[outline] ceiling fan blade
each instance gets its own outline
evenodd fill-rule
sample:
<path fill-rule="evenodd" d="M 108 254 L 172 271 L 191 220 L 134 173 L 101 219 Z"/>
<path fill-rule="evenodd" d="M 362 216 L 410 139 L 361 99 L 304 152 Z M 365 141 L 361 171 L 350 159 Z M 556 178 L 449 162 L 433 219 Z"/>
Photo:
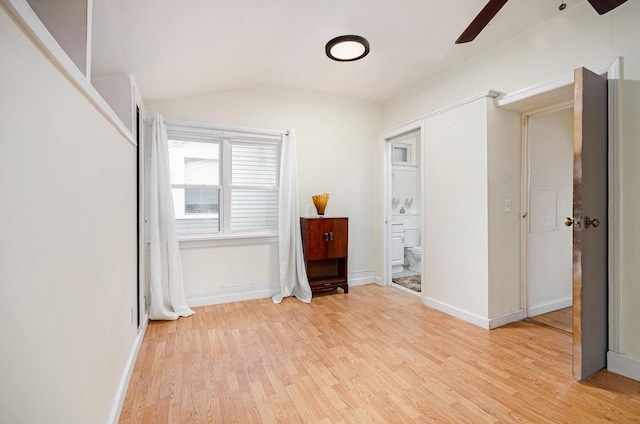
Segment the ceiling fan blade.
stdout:
<path fill-rule="evenodd" d="M 474 40 L 477 36 L 505 4 L 509 0 L 490 0 L 455 42 L 457 44 L 466 43 Z"/>
<path fill-rule="evenodd" d="M 602 15 L 614 9 L 627 1 L 628 0 L 588 0 L 592 7 L 596 10 L 598 14 Z"/>

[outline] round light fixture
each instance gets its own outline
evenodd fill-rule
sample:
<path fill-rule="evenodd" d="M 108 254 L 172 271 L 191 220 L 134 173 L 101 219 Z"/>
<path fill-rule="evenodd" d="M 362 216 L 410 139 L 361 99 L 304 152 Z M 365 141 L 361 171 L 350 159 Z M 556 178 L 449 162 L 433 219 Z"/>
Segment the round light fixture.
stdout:
<path fill-rule="evenodd" d="M 331 40 L 326 44 L 325 51 L 327 56 L 332 59 L 338 61 L 353 61 L 358 60 L 366 56 L 370 50 L 369 42 L 363 37 L 355 35 L 342 35 Z"/>

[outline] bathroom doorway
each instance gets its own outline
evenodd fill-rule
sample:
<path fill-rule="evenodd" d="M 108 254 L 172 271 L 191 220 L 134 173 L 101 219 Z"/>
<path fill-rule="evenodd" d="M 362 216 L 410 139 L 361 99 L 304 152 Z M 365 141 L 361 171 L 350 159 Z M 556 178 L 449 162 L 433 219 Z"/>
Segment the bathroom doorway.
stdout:
<path fill-rule="evenodd" d="M 424 236 L 423 191 L 423 133 L 421 125 L 402 127 L 394 132 L 388 132 L 383 139 L 384 181 L 383 200 L 384 204 L 385 264 L 385 285 L 389 285 L 417 296 L 422 296 L 424 285 L 423 277 L 422 242 Z"/>

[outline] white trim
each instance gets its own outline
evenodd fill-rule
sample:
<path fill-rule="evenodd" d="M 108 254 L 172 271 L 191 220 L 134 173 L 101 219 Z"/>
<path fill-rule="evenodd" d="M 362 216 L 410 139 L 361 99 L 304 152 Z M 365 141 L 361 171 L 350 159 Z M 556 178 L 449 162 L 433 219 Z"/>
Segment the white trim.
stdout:
<path fill-rule="evenodd" d="M 262 129 L 247 127 L 240 127 L 216 125 L 211 123 L 195 122 L 179 120 L 165 119 L 166 127 L 172 127 L 169 133 L 178 133 L 182 132 L 193 135 L 202 135 L 206 134 L 215 138 L 242 138 L 259 139 L 267 141 L 269 140 L 281 142 L 282 136 L 289 132 L 285 130 Z"/>
<path fill-rule="evenodd" d="M 552 302 L 536 306 L 532 306 L 527 309 L 527 317 L 532 317 L 550 312 L 569 307 L 571 307 L 573 303 L 573 299 L 570 297 L 568 298 L 560 299 Z"/>
<path fill-rule="evenodd" d="M 611 351 L 607 352 L 607 370 L 634 380 L 640 381 L 640 359 L 632 358 L 623 354 Z"/>
<path fill-rule="evenodd" d="M 447 314 L 463 320 L 487 330 L 491 330 L 511 323 L 520 321 L 524 318 L 522 310 L 517 310 L 495 318 L 485 318 L 463 310 L 431 298 L 425 296 L 422 300 L 423 304 Z"/>
<path fill-rule="evenodd" d="M 132 349 L 126 363 L 109 415 L 107 422 L 117 424 L 119 421 L 127 391 L 135 366 L 136 362 L 148 324 L 148 320 L 145 320 L 137 335 Z"/>
<path fill-rule="evenodd" d="M 465 99 L 429 113 L 413 119 L 409 121 L 386 130 L 380 134 L 382 138 L 384 134 L 391 133 L 396 133 L 399 135 L 403 133 L 403 131 L 397 132 L 403 128 L 410 128 L 418 122 L 454 109 L 466 104 L 473 102 L 482 98 L 496 98 L 502 94 L 501 92 L 494 90 L 488 90 Z M 385 138 L 389 138 L 387 135 Z"/>
<path fill-rule="evenodd" d="M 210 289 L 186 292 L 185 296 L 189 307 L 196 307 L 235 302 L 267 298 L 271 297 L 280 291 L 280 284 L 278 280 L 270 282 L 256 283 L 236 286 L 215 288 Z"/>
<path fill-rule="evenodd" d="M 271 282 L 265 282 L 226 287 L 222 287 L 209 289 L 186 292 L 185 295 L 189 307 L 196 307 L 259 299 L 266 298 L 270 298 L 281 290 L 279 281 L 273 281 Z M 358 286 L 376 283 L 375 271 L 363 271 L 359 272 L 349 273 L 348 278 L 348 283 L 350 287 Z"/>
<path fill-rule="evenodd" d="M 406 292 L 412 295 L 420 297 L 421 296 L 421 292 L 418 292 L 408 288 L 392 282 L 390 285 L 395 288 Z"/>
<path fill-rule="evenodd" d="M 85 58 L 85 74 L 90 84 L 91 83 L 92 75 L 92 55 L 93 33 L 93 0 L 86 0 L 87 9 L 86 12 L 86 35 Z"/>
<path fill-rule="evenodd" d="M 179 242 L 180 249 L 215 247 L 228 246 L 248 245 L 267 244 L 278 243 L 279 241 L 278 235 L 270 234 L 241 234 L 235 233 L 217 237 L 197 237 L 180 239 Z"/>
<path fill-rule="evenodd" d="M 421 301 L 425 305 L 452 316 L 460 319 L 485 329 L 491 329 L 490 324 L 490 320 L 447 304 L 431 298 L 424 296 Z"/>
<path fill-rule="evenodd" d="M 494 318 L 489 318 L 489 329 L 494 329 L 511 323 L 520 321 L 524 319 L 524 310 L 517 310 L 501 316 Z"/>
<path fill-rule="evenodd" d="M 608 236 L 609 253 L 608 257 L 609 287 L 609 348 L 616 352 L 620 352 L 620 330 L 622 326 L 620 309 L 621 253 L 621 222 L 620 215 L 622 199 L 621 188 L 621 152 L 620 148 L 621 128 L 621 106 L 620 83 L 619 79 L 610 79 L 608 92 L 609 102 L 608 108 L 609 118 L 609 132 L 608 161 L 609 173 L 608 178 L 609 182 L 608 189 L 609 200 L 608 217 Z M 611 74 L 619 75 L 619 69 Z"/>
<path fill-rule="evenodd" d="M 393 140 L 406 134 L 420 132 L 420 164 L 425 164 L 425 124 L 424 119 L 412 121 L 406 124 L 394 127 L 394 128 L 384 132 L 380 136 L 381 162 L 382 176 L 381 180 L 382 198 L 382 216 L 381 227 L 383 256 L 383 278 L 382 285 L 390 285 L 392 282 L 392 267 L 391 263 L 392 253 L 391 235 L 392 229 L 392 217 L 393 215 L 391 197 L 392 169 L 394 165 L 392 163 L 392 146 Z M 421 174 L 420 178 L 421 192 L 421 205 L 420 214 L 424 216 L 426 205 L 426 191 L 425 166 L 421 166 Z M 421 234 L 422 240 L 425 240 L 425 225 L 421 225 Z M 424 288 L 424 278 L 422 284 Z"/>
<path fill-rule="evenodd" d="M 377 283 L 377 279 L 374 271 L 364 271 L 358 272 L 349 273 L 348 278 L 348 283 L 349 287 L 365 285 Z"/>
<path fill-rule="evenodd" d="M 548 105 L 529 111 L 522 113 L 523 116 L 531 117 L 534 116 L 542 115 L 559 111 L 567 109 L 572 108 L 574 103 L 572 99 L 549 105 Z"/>
<path fill-rule="evenodd" d="M 124 137 L 129 143 L 135 146 L 136 142 L 132 134 L 126 127 L 111 108 L 90 83 L 89 79 L 82 73 L 49 32 L 25 0 L 0 0 L 10 14 L 34 43 L 52 63 L 89 101 Z"/>
<path fill-rule="evenodd" d="M 557 93 L 554 100 L 548 100 L 552 103 L 559 103 L 573 98 L 573 86 L 574 80 L 573 71 L 572 73 L 509 93 L 503 94 L 495 99 L 495 106 L 503 109 L 521 112 L 527 112 L 531 110 L 531 101 L 535 96 Z M 619 58 L 615 58 L 586 68 L 599 75 L 608 74 L 608 78 L 612 78 L 616 79 L 620 78 L 620 69 Z"/>

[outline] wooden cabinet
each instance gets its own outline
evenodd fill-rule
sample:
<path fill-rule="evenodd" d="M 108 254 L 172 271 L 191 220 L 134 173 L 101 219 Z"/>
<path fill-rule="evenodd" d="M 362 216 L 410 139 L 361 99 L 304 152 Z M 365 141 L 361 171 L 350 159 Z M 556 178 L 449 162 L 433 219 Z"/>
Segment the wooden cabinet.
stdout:
<path fill-rule="evenodd" d="M 343 288 L 344 293 L 348 293 L 348 218 L 301 218 L 301 230 L 305 264 L 308 278 L 313 292 Z"/>

